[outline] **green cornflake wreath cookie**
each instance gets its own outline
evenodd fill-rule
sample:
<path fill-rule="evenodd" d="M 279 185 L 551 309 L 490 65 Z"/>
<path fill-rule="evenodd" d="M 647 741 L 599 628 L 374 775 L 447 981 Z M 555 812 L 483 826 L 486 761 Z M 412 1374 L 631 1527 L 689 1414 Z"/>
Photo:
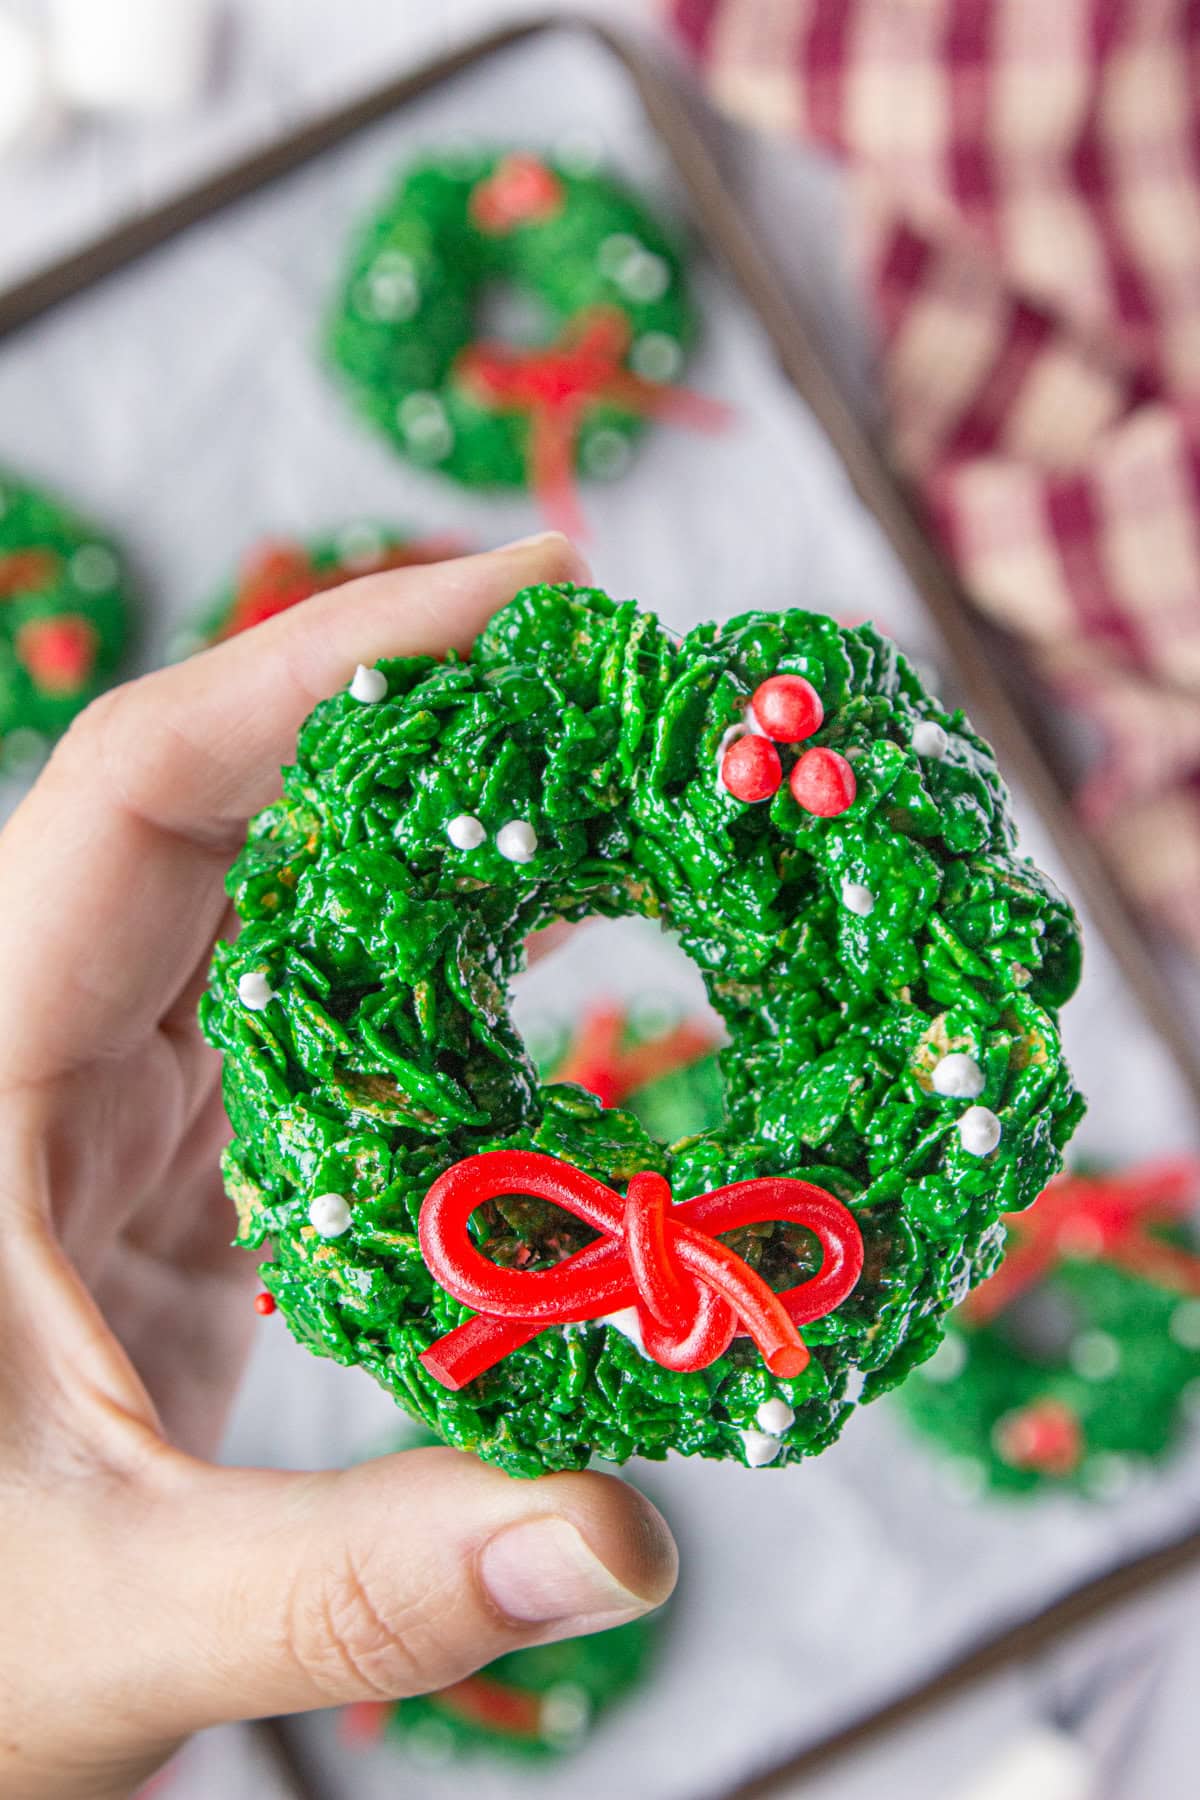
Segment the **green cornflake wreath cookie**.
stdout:
<path fill-rule="evenodd" d="M 244 930 L 216 951 L 202 1025 L 225 1054 L 225 1093 L 235 1135 L 224 1166 L 244 1246 L 274 1245 L 263 1279 L 297 1337 L 319 1353 L 362 1366 L 441 1436 L 520 1476 L 669 1451 L 783 1466 L 832 1442 L 853 1406 L 892 1387 L 937 1345 L 944 1315 L 999 1259 L 1003 1214 L 1028 1206 L 1054 1172 L 1083 1107 L 1062 1057 L 1054 1012 L 1079 979 L 1079 929 L 1068 903 L 1015 848 L 1005 794 L 988 747 L 924 693 L 906 661 L 868 625 L 849 631 L 807 612 L 752 613 L 675 638 L 634 603 L 570 586 L 529 588 L 496 615 L 466 660 L 401 659 L 358 671 L 349 690 L 319 705 L 303 728 L 281 801 L 258 816 L 228 881 Z M 732 1040 L 720 1057 L 727 1117 L 717 1129 L 667 1148 L 631 1117 L 568 1085 L 541 1086 L 507 1015 L 506 992 L 532 930 L 592 914 L 658 918 L 696 963 Z M 427 1254 L 462 1293 L 459 1263 L 481 1267 L 498 1296 L 471 1308 L 432 1276 Z M 467 1238 L 446 1211 L 479 1177 L 492 1189 Z M 550 1295 L 550 1319 L 530 1324 L 525 1300 L 531 1281 Z M 491 1176 L 516 1166 L 557 1174 L 506 1188 Z M 660 1367 L 703 1343 L 704 1366 Z M 601 1226 L 580 1222 L 581 1191 Z"/>
<path fill-rule="evenodd" d="M 283 539 L 269 539 L 255 546 L 244 558 L 235 583 L 208 608 L 197 626 L 177 648 L 184 655 L 224 640 L 280 614 L 312 596 L 367 574 L 440 560 L 461 553 L 461 542 L 447 535 L 417 538 L 364 519 L 350 522 L 338 531 L 305 544 Z"/>
<path fill-rule="evenodd" d="M 653 1620 L 639 1620 L 590 1636 L 513 1651 L 451 1687 L 392 1703 L 367 1702 L 345 1709 L 342 1729 L 349 1742 L 365 1743 L 386 1737 L 405 1746 L 424 1762 L 441 1763 L 454 1756 L 488 1750 L 538 1758 L 576 1750 L 600 1716 L 639 1685 L 644 1678 L 658 1628 Z"/>
<path fill-rule="evenodd" d="M 60 502 L 0 471 L 0 760 L 15 767 L 37 760 L 38 755 L 114 677 L 126 641 L 128 600 L 119 563 L 112 541 Z"/>
<path fill-rule="evenodd" d="M 1013 1248 L 994 1276 L 959 1310 L 937 1352 L 902 1388 L 897 1398 L 911 1421 L 946 1453 L 954 1482 L 967 1496 L 987 1488 L 1006 1496 L 1074 1490 L 1099 1499 L 1119 1497 L 1136 1475 L 1169 1453 L 1200 1402 L 1200 1256 L 1190 1221 L 1200 1189 L 1200 1163 L 1185 1157 L 1108 1174 L 1075 1173 L 1053 1182 L 1030 1211 L 1010 1223 Z"/>
<path fill-rule="evenodd" d="M 714 409 L 672 387 L 695 329 L 678 253 L 666 230 L 615 181 L 532 153 L 467 152 L 414 164 L 400 176 L 389 197 L 359 233 L 328 335 L 329 356 L 346 380 L 354 406 L 410 460 L 472 486 L 532 486 L 560 513 L 567 503 L 572 470 L 603 478 L 623 473 L 644 414 L 676 416 L 703 424 L 714 421 Z M 479 339 L 481 304 L 496 287 L 512 289 L 542 305 L 556 334 L 554 343 L 532 349 Z"/>

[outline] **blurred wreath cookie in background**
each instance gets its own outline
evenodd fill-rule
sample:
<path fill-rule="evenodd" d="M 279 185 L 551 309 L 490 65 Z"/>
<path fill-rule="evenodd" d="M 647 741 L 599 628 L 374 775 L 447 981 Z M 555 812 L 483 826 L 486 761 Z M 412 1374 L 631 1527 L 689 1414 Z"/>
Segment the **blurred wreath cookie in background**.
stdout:
<path fill-rule="evenodd" d="M 226 639 L 260 623 L 319 593 L 365 575 L 417 564 L 435 562 L 464 552 L 465 544 L 448 534 L 419 537 L 361 518 L 348 523 L 340 529 L 306 543 L 284 538 L 266 539 L 254 547 L 242 560 L 235 583 L 207 608 L 196 626 L 176 640 L 175 654 L 186 655 Z"/>
<path fill-rule="evenodd" d="M 593 1635 L 516 1650 L 449 1687 L 396 1702 L 366 1702 L 345 1709 L 342 1718 L 343 1739 L 353 1746 L 389 1740 L 422 1762 L 440 1764 L 458 1755 L 488 1751 L 538 1758 L 569 1753 L 578 1748 L 604 1714 L 646 1679 L 660 1626 L 657 1615 Z"/>
<path fill-rule="evenodd" d="M 107 536 L 63 502 L 0 469 L 0 764 L 8 772 L 21 774 L 35 768 L 75 715 L 115 678 L 128 635 L 130 604 L 128 583 L 114 544 Z"/>
<path fill-rule="evenodd" d="M 400 175 L 387 199 L 358 232 L 328 331 L 328 352 L 357 410 L 411 461 L 473 487 L 532 487 L 553 523 L 577 534 L 582 524 L 573 488 L 575 474 L 609 480 L 624 473 L 645 420 L 657 418 L 710 429 L 725 422 L 726 410 L 675 385 L 697 325 L 675 236 L 614 178 L 538 152 L 461 149 L 414 164 Z M 524 342 L 497 337 L 488 327 L 489 308 L 503 315 L 524 312 Z"/>
<path fill-rule="evenodd" d="M 1077 1171 L 1056 1180 L 1027 1212 L 1009 1219 L 1010 1249 L 998 1272 L 961 1307 L 937 1353 L 901 1389 L 897 1399 L 914 1425 L 946 1454 L 951 1482 L 967 1496 L 987 1488 L 1009 1496 L 1071 1489 L 1102 1500 L 1123 1495 L 1137 1474 L 1169 1453 L 1200 1404 L 1200 1252 L 1193 1223 L 1200 1196 L 1200 1160 L 1181 1158 L 1105 1173 Z"/>

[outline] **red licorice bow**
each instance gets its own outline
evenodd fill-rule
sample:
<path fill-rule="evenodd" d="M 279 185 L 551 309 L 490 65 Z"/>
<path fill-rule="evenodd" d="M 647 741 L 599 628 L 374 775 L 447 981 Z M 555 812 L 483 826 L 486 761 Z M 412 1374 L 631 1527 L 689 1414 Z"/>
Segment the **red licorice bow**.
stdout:
<path fill-rule="evenodd" d="M 623 365 L 632 334 L 627 319 L 615 308 L 601 307 L 584 310 L 570 322 L 558 344 L 527 351 L 489 340 L 467 347 L 458 358 L 455 375 L 480 405 L 491 410 L 529 415 L 529 479 L 548 519 L 571 536 L 584 536 L 586 528 L 574 488 L 574 448 L 584 414 L 592 405 L 608 404 L 630 413 L 706 430 L 723 428 L 731 416 L 727 407 L 690 390 L 638 376 Z"/>
<path fill-rule="evenodd" d="M 997 1272 L 967 1299 L 963 1310 L 972 1324 L 988 1323 L 1065 1258 L 1074 1255 L 1110 1262 L 1145 1280 L 1187 1294 L 1200 1294 L 1200 1256 L 1155 1234 L 1153 1227 L 1184 1220 L 1192 1213 L 1200 1185 L 1200 1161 L 1188 1156 L 1152 1162 L 1112 1175 L 1064 1175 L 1051 1182 L 1027 1211 L 1005 1216 L 1013 1244 Z"/>
<path fill-rule="evenodd" d="M 423 1257 L 438 1283 L 477 1315 L 437 1341 L 419 1358 L 426 1370 L 448 1389 L 457 1390 L 551 1326 L 588 1321 L 635 1305 L 647 1356 L 680 1373 L 703 1369 L 722 1355 L 739 1331 L 750 1334 L 773 1374 L 794 1378 L 810 1360 L 797 1328 L 834 1310 L 857 1284 L 863 1265 L 862 1235 L 850 1211 L 825 1190 L 800 1179 L 771 1176 L 736 1183 L 675 1205 L 666 1179 L 653 1171 L 633 1175 L 625 1197 L 566 1162 L 528 1150 L 487 1151 L 455 1164 L 432 1185 L 422 1205 L 418 1231 Z M 529 1195 L 552 1201 L 602 1234 L 598 1240 L 544 1272 L 499 1268 L 471 1242 L 467 1223 L 477 1207 L 503 1195 Z M 812 1232 L 822 1248 L 822 1266 L 816 1275 L 778 1295 L 715 1234 L 770 1221 L 792 1221 Z"/>

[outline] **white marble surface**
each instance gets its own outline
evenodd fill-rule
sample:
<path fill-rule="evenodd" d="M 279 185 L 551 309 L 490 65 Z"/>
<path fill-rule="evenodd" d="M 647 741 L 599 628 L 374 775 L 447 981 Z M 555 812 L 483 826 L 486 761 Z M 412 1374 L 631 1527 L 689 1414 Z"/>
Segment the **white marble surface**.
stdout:
<path fill-rule="evenodd" d="M 460 130 L 547 140 L 584 117 L 641 184 L 671 203 L 671 187 L 620 77 L 594 50 L 561 43 L 516 53 L 168 250 L 0 347 L 0 461 L 12 459 L 69 489 L 122 532 L 151 601 L 141 656 L 152 663 L 243 547 L 267 530 L 310 530 L 365 513 L 496 542 L 534 525 L 526 502 L 478 500 L 402 466 L 350 421 L 312 353 L 348 218 L 377 191 L 397 156 Z M 1200 1455 L 1195 1448 L 1116 1508 L 967 1509 L 947 1497 L 937 1473 L 884 1407 L 862 1414 L 838 1448 L 809 1469 L 780 1473 L 677 1463 L 645 1474 L 681 1534 L 686 1571 L 659 1677 L 571 1764 L 540 1776 L 417 1771 L 377 1755 L 346 1765 L 323 1719 L 305 1728 L 333 1794 L 503 1797 L 529 1791 L 588 1800 L 623 1786 L 645 1800 L 690 1800 L 712 1794 L 893 1692 L 996 1623 L 1017 1617 L 1096 1568 L 1183 1525 L 1200 1500 Z M 646 443 L 635 480 L 587 492 L 595 569 L 608 587 L 653 601 L 670 623 L 796 601 L 883 622 L 935 664 L 939 649 L 888 552 L 804 410 L 778 379 L 769 351 L 718 272 L 697 271 L 710 331 L 690 378 L 739 405 L 738 428 L 716 442 L 659 431 Z M 375 0 L 264 0 L 232 8 L 223 88 L 203 115 L 157 131 L 85 127 L 41 163 L 0 176 L 0 253 L 9 277 L 212 163 L 499 10 L 463 1 L 424 10 Z M 1069 1038 L 1094 1109 L 1082 1141 L 1095 1153 L 1128 1156 L 1193 1141 L 1194 1121 L 1160 1050 L 1136 1018 L 1102 947 L 1093 940 L 1084 995 L 1069 1020 Z M 229 1443 L 230 1456 L 295 1467 L 354 1457 L 390 1425 L 391 1405 L 366 1380 L 303 1356 L 276 1320 L 267 1321 Z M 836 187 L 820 166 L 729 140 L 746 203 L 777 224 L 778 253 L 828 323 L 838 319 L 837 354 L 862 380 L 862 339 L 842 295 Z M 522 1007 L 572 1006 L 597 989 L 679 988 L 694 980 L 644 929 L 608 926 L 605 954 L 581 941 L 529 978 Z M 175 1785 L 180 1798 L 270 1791 L 254 1773 L 236 1774 L 247 1740 L 220 1734 L 188 1752 Z M 896 1752 L 893 1796 L 937 1794 L 967 1728 L 959 1721 Z M 1041 1701 L 1034 1690 L 975 1702 L 988 1718 L 1033 1715 Z M 808 1791 L 833 1798 L 871 1792 L 854 1773 Z M 1027 846 L 1054 864 L 1033 828 Z"/>

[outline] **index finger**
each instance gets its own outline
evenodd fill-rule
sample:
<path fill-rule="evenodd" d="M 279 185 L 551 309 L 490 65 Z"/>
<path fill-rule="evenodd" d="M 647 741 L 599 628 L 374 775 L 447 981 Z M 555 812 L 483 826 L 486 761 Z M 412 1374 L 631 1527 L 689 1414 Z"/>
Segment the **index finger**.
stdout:
<path fill-rule="evenodd" d="M 322 595 L 188 661 L 113 690 L 80 717 L 0 837 L 0 1082 L 43 1080 L 95 1057 L 119 1055 L 159 1022 L 206 956 L 223 914 L 223 875 L 250 816 L 279 792 L 279 766 L 290 754 L 298 727 L 317 701 L 345 685 L 359 662 L 371 666 L 379 657 L 465 651 L 490 614 L 527 584 L 585 579 L 587 571 L 568 539 L 551 532 L 488 554 L 374 575 Z"/>

